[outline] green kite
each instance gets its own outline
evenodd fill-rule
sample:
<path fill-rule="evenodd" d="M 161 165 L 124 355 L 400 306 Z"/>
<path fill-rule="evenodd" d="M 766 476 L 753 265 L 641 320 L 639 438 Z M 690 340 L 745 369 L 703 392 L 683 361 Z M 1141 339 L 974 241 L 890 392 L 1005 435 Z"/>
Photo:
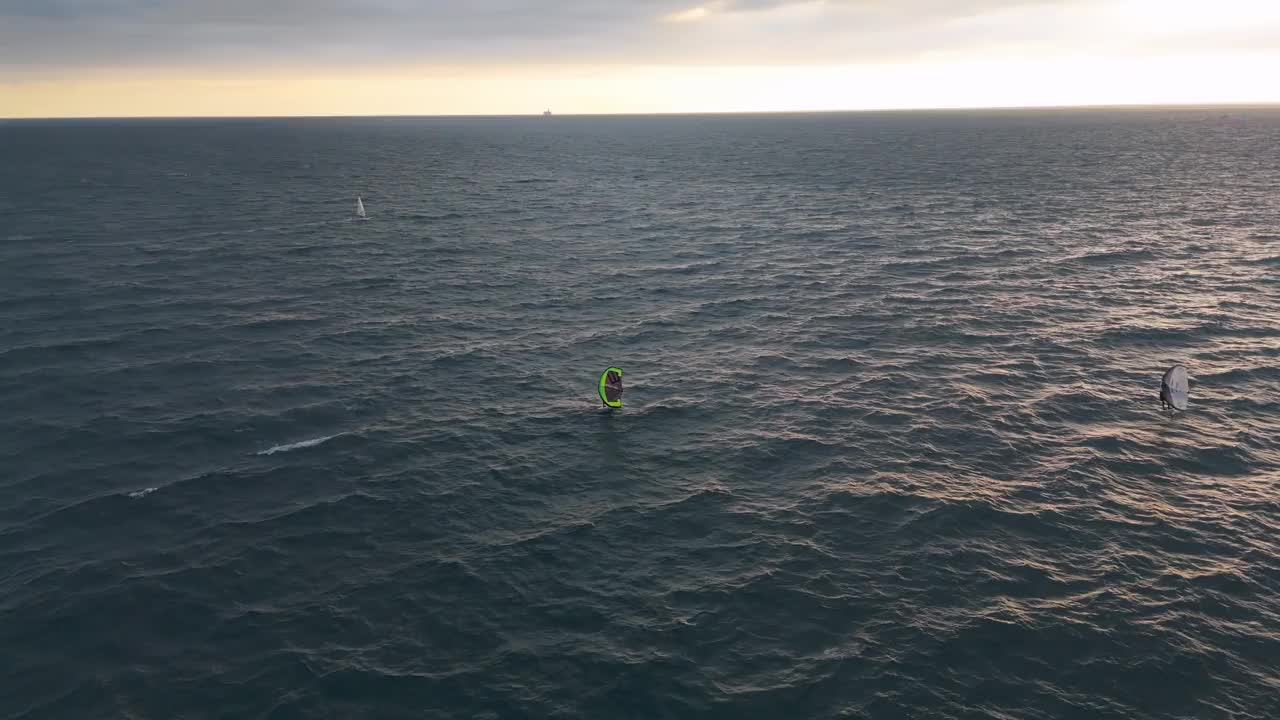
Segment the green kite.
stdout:
<path fill-rule="evenodd" d="M 623 371 L 615 367 L 609 367 L 601 375 L 599 381 L 599 395 L 605 406 L 611 408 L 621 408 L 623 391 L 622 378 Z"/>

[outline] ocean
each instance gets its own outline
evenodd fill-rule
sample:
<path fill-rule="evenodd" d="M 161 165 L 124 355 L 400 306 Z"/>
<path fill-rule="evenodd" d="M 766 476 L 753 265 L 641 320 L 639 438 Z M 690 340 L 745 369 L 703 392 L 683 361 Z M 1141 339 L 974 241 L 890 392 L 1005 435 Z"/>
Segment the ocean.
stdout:
<path fill-rule="evenodd" d="M 635 117 L 295 119 L 6 122 L 0 136 L 0 718 L 560 718 L 1248 719 L 1280 718 L 1280 109 L 1207 108 Z M 1188 412 L 1160 411 L 1160 374 L 1178 362 L 1193 376 Z M 605 412 L 595 386 L 606 366 L 625 369 L 624 409 Z M 352 220 L 357 195 L 371 217 Z"/>

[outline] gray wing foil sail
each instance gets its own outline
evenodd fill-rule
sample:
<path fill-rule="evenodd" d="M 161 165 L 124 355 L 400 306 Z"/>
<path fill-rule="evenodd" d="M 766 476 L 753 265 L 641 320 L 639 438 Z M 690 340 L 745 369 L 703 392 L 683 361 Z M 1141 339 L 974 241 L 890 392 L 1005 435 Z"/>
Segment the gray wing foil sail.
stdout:
<path fill-rule="evenodd" d="M 1189 376 L 1186 368 L 1181 365 L 1176 365 L 1168 369 L 1162 378 L 1161 387 L 1161 399 L 1177 410 L 1186 410 L 1189 403 Z"/>

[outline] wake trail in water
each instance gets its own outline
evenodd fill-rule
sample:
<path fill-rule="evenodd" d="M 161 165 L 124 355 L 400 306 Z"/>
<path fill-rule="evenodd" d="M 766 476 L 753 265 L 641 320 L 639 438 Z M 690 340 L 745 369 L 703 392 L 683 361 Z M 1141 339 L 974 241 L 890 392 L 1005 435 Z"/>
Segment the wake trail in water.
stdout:
<path fill-rule="evenodd" d="M 293 443 L 275 446 L 269 449 L 255 453 L 260 456 L 267 456 L 280 453 L 317 446 L 330 440 L 340 436 L 344 433 L 338 433 L 338 434 L 306 440 Z"/>

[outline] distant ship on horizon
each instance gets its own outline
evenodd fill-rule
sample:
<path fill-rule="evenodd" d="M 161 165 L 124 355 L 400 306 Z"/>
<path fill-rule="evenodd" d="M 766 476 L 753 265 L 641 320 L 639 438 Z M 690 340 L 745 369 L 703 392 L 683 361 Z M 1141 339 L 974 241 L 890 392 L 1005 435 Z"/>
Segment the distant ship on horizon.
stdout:
<path fill-rule="evenodd" d="M 541 114 L 545 117 L 549 117 L 552 116 L 552 111 L 548 109 Z"/>

